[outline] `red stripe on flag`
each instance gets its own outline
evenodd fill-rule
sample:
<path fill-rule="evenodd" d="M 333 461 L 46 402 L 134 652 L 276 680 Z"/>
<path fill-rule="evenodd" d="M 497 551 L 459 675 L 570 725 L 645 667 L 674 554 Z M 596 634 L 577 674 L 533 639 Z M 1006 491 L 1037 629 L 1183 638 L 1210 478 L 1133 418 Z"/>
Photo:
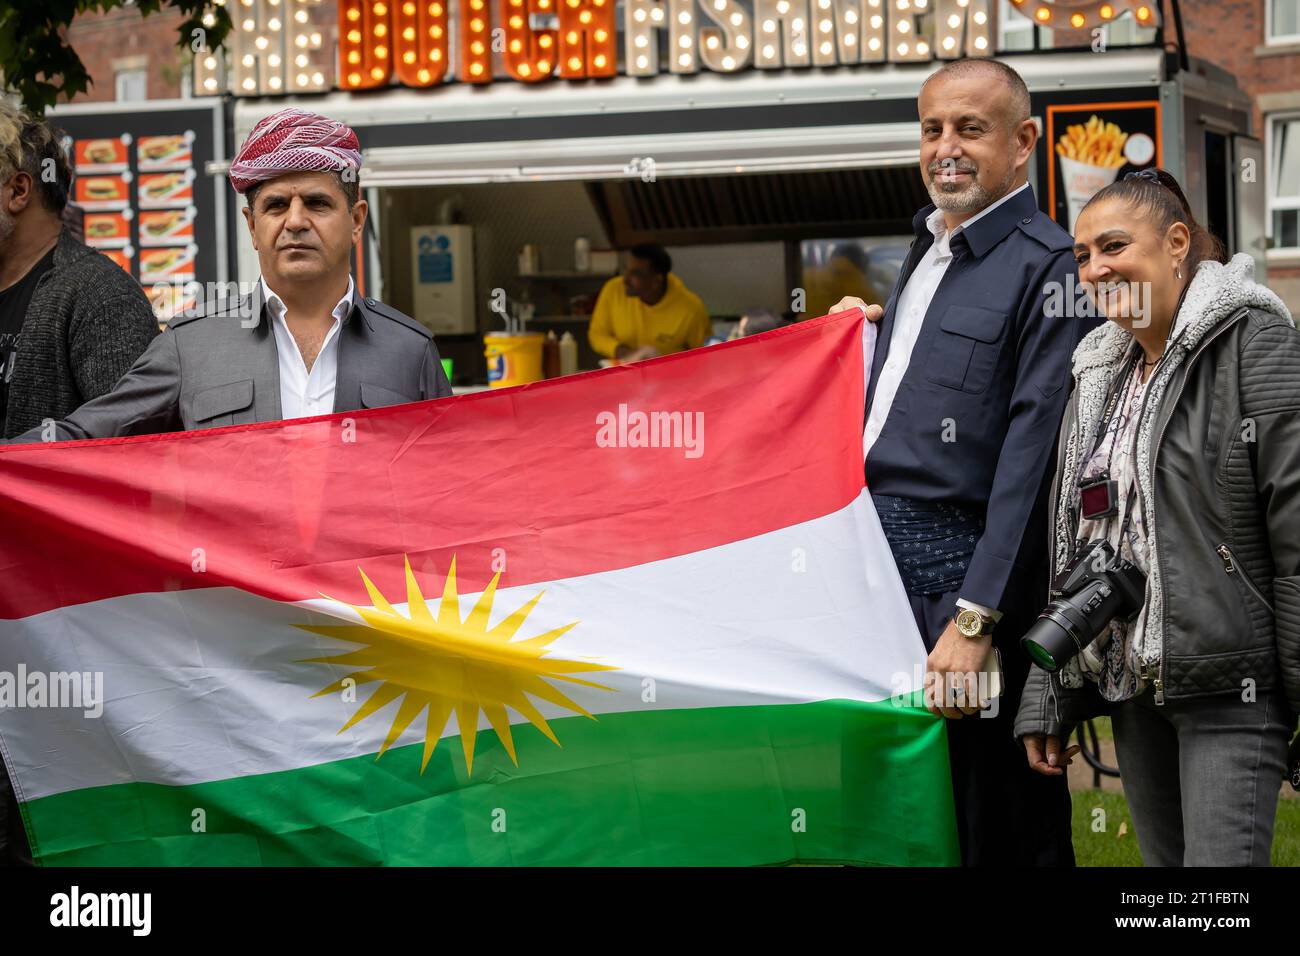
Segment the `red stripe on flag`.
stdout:
<path fill-rule="evenodd" d="M 421 576 L 441 577 L 455 554 L 461 594 L 479 590 L 503 564 L 502 587 L 617 569 L 718 546 L 826 515 L 847 505 L 862 491 L 863 369 L 860 312 L 853 310 L 722 345 L 534 385 L 381 409 L 185 433 L 45 445 L 0 446 L 0 616 L 10 618 L 129 593 L 230 586 L 284 601 L 329 596 L 368 605 L 358 566 L 394 601 L 404 601 L 403 554 Z M 620 404 L 634 412 L 676 412 L 703 417 L 703 442 L 697 457 L 686 447 L 603 447 L 597 442 L 599 414 L 618 418 Z"/>

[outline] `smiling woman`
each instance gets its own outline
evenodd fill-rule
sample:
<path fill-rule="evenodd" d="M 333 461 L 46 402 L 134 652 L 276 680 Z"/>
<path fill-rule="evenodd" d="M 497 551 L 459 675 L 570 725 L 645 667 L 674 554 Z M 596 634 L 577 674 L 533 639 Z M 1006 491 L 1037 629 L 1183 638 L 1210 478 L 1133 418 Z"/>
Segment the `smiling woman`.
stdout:
<path fill-rule="evenodd" d="M 1300 619 L 1291 596 L 1300 592 L 1300 488 L 1295 456 L 1300 434 L 1292 397 L 1300 388 L 1300 335 L 1280 299 L 1253 281 L 1253 261 L 1242 253 L 1224 265 L 1222 246 L 1197 223 L 1177 182 L 1165 171 L 1142 172 L 1100 190 L 1078 216 L 1074 249 L 1080 277 L 1109 321 L 1085 338 L 1074 356 L 1075 395 L 1063 426 L 1057 488 L 1054 568 L 1104 542 L 1146 585 L 1137 612 L 1071 634 L 1080 651 L 1051 674 L 1035 666 L 1027 682 L 1016 725 L 1035 771 L 1060 774 L 1045 757 L 1059 752 L 1071 723 L 1110 708 L 1117 755 L 1144 860 L 1149 865 L 1263 865 L 1269 860 L 1278 790 L 1300 700 Z M 1109 487 L 1097 509 L 1082 502 L 1082 491 Z"/>

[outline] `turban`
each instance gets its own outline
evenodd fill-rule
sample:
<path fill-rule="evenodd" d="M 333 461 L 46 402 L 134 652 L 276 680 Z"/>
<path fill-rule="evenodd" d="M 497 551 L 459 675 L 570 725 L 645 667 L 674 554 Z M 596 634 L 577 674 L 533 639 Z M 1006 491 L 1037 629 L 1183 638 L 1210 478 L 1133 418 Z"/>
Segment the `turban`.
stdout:
<path fill-rule="evenodd" d="M 346 125 L 318 114 L 295 108 L 287 108 L 264 118 L 255 125 L 230 166 L 229 176 L 234 189 L 241 194 L 258 184 L 292 172 L 340 172 L 347 168 L 359 170 L 362 158 L 356 133 Z"/>

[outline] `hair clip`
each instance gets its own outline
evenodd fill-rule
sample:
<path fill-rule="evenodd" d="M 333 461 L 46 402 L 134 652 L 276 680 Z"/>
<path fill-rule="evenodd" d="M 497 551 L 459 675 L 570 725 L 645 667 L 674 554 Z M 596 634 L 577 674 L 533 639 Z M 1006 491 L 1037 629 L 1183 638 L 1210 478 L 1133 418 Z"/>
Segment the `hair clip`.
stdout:
<path fill-rule="evenodd" d="M 1125 177 L 1126 180 L 1137 179 L 1143 179 L 1158 185 L 1163 185 L 1155 168 L 1148 167 L 1144 169 L 1128 173 Z"/>

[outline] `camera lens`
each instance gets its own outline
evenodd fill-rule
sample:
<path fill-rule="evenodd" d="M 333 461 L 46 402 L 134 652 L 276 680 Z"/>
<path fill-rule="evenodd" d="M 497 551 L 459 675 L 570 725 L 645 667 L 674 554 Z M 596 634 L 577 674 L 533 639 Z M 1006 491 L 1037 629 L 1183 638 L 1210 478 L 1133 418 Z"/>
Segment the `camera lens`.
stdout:
<path fill-rule="evenodd" d="M 1027 635 L 1022 642 L 1025 649 L 1033 661 L 1046 670 L 1054 672 L 1058 669 L 1055 656 L 1040 643 L 1033 640 Z"/>
<path fill-rule="evenodd" d="M 1102 580 L 1092 579 L 1075 593 L 1050 602 L 1021 640 L 1022 646 L 1034 662 L 1050 672 L 1056 671 L 1095 639 L 1105 627 L 1115 610 L 1115 592 Z"/>

